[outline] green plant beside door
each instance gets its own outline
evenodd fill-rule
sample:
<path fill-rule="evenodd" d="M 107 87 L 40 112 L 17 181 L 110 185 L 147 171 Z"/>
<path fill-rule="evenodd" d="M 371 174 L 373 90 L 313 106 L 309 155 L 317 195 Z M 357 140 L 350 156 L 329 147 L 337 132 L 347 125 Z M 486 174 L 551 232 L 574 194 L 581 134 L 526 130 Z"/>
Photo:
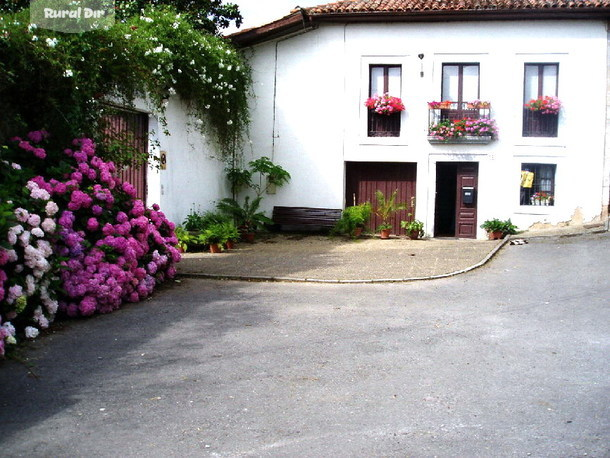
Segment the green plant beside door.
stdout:
<path fill-rule="evenodd" d="M 398 211 L 405 210 L 408 206 L 404 203 L 397 203 L 396 200 L 398 192 L 397 188 L 391 195 L 389 199 L 387 199 L 383 192 L 379 190 L 376 191 L 376 195 L 377 205 L 374 212 L 381 220 L 381 223 L 376 230 L 379 231 L 382 239 L 386 239 L 390 236 L 392 228 L 391 220 Z"/>
<path fill-rule="evenodd" d="M 511 221 L 510 219 L 506 220 L 501 220 L 497 218 L 493 218 L 485 221 L 480 227 L 486 230 L 488 234 L 489 239 L 492 240 L 504 238 L 507 235 L 512 235 L 517 233 L 518 229 Z"/>
<path fill-rule="evenodd" d="M 343 211 L 340 219 L 331 232 L 334 234 L 344 234 L 353 237 L 359 236 L 370 219 L 372 212 L 371 203 L 367 202 L 358 205 L 347 207 Z"/>
<path fill-rule="evenodd" d="M 401 227 L 405 230 L 407 235 L 413 240 L 418 239 L 424 236 L 424 223 L 421 221 L 415 219 L 411 221 L 401 221 Z"/>

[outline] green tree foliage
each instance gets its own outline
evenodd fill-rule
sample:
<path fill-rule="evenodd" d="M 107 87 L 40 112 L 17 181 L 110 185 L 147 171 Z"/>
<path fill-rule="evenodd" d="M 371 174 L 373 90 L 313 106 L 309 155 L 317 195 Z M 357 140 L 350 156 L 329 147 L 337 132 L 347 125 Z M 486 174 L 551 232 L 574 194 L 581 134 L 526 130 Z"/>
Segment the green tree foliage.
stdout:
<path fill-rule="evenodd" d="M 139 15 L 141 11 L 151 6 L 156 7 L 163 5 L 168 5 L 174 8 L 190 22 L 196 30 L 205 31 L 216 35 L 223 29 L 228 28 L 233 21 L 238 28 L 243 20 L 238 5 L 231 3 L 224 4 L 222 0 L 115 0 L 117 16 L 121 20 L 125 20 L 134 15 Z M 30 0 L 0 0 L 0 11 L 14 13 L 30 7 Z"/>
<path fill-rule="evenodd" d="M 47 129 L 57 144 L 65 144 L 75 137 L 88 136 L 98 139 L 101 131 L 100 121 L 110 108 L 108 102 L 129 106 L 137 96 L 146 97 L 152 110 L 163 122 L 167 99 L 175 94 L 185 101 L 197 127 L 207 134 L 213 133 L 224 154 L 232 151 L 248 123 L 247 93 L 250 85 L 250 71 L 241 54 L 223 39 L 197 30 L 174 9 L 166 5 L 147 9 L 116 24 L 107 30 L 98 30 L 77 34 L 55 32 L 30 25 L 28 11 L 0 16 L 0 110 L 3 114 L 3 121 L 0 125 L 0 142 L 30 130 Z"/>

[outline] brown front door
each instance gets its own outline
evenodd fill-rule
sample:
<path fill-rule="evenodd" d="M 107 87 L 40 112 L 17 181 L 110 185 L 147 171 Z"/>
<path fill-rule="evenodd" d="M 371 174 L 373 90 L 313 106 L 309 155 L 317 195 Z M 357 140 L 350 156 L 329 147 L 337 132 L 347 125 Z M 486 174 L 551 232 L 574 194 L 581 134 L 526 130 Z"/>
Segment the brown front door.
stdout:
<path fill-rule="evenodd" d="M 381 190 L 388 199 L 397 188 L 398 190 L 396 202 L 406 203 L 408 207 L 415 204 L 416 180 L 416 173 L 417 165 L 413 163 L 354 162 L 346 162 L 346 186 L 345 207 L 363 203 L 369 201 L 374 209 L 376 204 L 376 191 Z M 392 218 L 393 230 L 394 235 L 404 233 L 404 229 L 400 229 L 400 220 L 408 220 L 408 212 L 414 213 L 414 207 L 399 212 Z M 369 227 L 373 232 L 381 222 L 378 217 L 373 216 Z"/>
<path fill-rule="evenodd" d="M 477 227 L 477 198 L 478 176 L 478 163 L 470 162 L 459 163 L 439 162 L 436 167 L 436 182 L 435 225 L 434 235 L 438 237 L 443 236 L 467 238 L 475 238 Z"/>
<path fill-rule="evenodd" d="M 478 172 L 478 163 L 459 163 L 457 170 L 457 184 L 456 217 L 456 236 L 462 238 L 476 238 L 477 224 L 477 196 Z"/>

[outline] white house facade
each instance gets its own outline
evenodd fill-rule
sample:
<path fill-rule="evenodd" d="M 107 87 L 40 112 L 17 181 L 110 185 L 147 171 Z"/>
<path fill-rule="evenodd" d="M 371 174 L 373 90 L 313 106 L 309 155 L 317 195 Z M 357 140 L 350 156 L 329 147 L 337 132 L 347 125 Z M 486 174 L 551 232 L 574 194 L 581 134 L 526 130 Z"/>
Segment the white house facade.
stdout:
<path fill-rule="evenodd" d="M 291 182 L 264 201 L 269 211 L 275 206 L 340 208 L 369 200 L 374 204 L 374 193 L 378 188 L 388 195 L 398 188 L 398 198 L 411 207 L 397 219 L 413 217 L 424 222 L 427 235 L 484 238 L 480 223 L 490 218 L 510 219 L 519 227 L 595 224 L 608 220 L 608 149 L 606 145 L 608 100 L 608 20 L 610 12 L 608 1 L 553 2 L 554 7 L 539 7 L 537 0 L 460 1 L 379 1 L 349 0 L 318 7 L 299 9 L 274 23 L 232 35 L 233 40 L 244 49 L 253 70 L 253 97 L 251 103 L 250 151 L 270 157 L 292 174 Z M 499 134 L 443 140 L 431 136 L 431 123 L 487 119 L 494 119 Z M 373 114 L 365 105 L 367 98 L 385 93 L 403 100 L 405 111 L 387 116 Z M 542 113 L 523 108 L 526 103 L 541 96 L 561 101 L 561 109 Z"/>

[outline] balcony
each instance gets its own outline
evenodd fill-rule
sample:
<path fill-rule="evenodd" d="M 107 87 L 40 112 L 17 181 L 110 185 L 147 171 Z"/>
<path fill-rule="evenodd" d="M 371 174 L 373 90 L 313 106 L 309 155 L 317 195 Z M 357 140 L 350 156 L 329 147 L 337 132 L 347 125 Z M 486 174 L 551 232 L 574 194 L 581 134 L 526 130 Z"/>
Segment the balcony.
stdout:
<path fill-rule="evenodd" d="M 497 137 L 497 128 L 494 120 L 490 119 L 491 109 L 491 103 L 482 101 L 464 102 L 454 102 L 445 101 L 441 102 L 429 102 L 429 126 L 428 141 L 432 144 L 488 144 Z"/>

